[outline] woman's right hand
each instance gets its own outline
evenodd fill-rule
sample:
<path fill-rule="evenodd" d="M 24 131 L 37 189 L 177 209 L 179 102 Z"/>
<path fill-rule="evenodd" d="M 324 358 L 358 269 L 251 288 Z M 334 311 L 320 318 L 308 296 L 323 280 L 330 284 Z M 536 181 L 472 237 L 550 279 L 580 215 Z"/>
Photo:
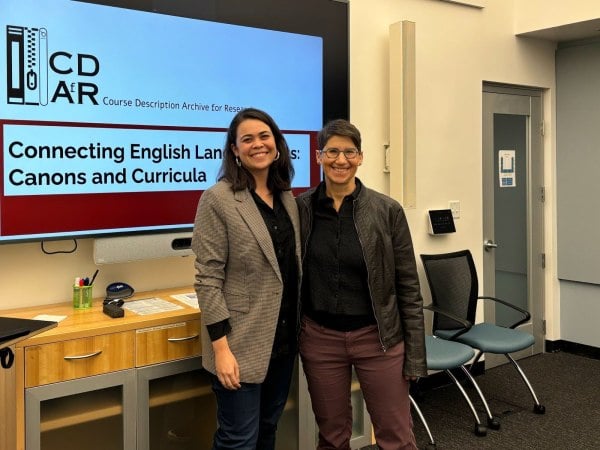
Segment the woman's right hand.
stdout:
<path fill-rule="evenodd" d="M 226 389 L 235 390 L 241 387 L 240 380 L 239 367 L 236 359 L 229 347 L 226 336 L 223 337 L 212 342 L 215 355 L 215 360 L 216 374 L 220 382 Z"/>

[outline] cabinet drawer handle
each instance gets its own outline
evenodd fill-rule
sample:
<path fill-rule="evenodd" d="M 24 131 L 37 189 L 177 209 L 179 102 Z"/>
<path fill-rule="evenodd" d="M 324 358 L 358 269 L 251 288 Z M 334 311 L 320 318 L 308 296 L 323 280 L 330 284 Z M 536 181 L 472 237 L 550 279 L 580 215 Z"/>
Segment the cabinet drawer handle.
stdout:
<path fill-rule="evenodd" d="M 178 342 L 190 340 L 198 338 L 200 336 L 197 334 L 195 334 L 190 336 L 178 338 L 168 338 L 168 341 L 171 342 Z"/>
<path fill-rule="evenodd" d="M 67 360 L 76 360 L 90 358 L 98 355 L 102 353 L 102 350 L 101 350 L 88 354 L 77 356 L 65 356 L 64 359 Z"/>

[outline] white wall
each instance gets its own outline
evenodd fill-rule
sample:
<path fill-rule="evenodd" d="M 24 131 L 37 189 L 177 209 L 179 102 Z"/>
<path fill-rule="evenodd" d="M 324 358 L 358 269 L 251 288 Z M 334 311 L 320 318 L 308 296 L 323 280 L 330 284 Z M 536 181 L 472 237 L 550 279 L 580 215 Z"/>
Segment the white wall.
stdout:
<path fill-rule="evenodd" d="M 529 15 L 538 15 L 541 9 L 552 14 L 553 8 L 545 8 L 546 0 L 486 0 L 484 10 L 435 0 L 350 0 L 350 66 L 351 120 L 362 130 L 365 161 L 358 174 L 368 186 L 384 192 L 388 190 L 388 178 L 383 172 L 383 144 L 388 142 L 388 29 L 390 24 L 404 20 L 416 22 L 417 134 L 417 208 L 407 212 L 417 253 L 448 251 L 463 248 L 471 248 L 480 272 L 482 254 L 481 133 L 482 81 L 491 81 L 546 88 L 544 115 L 548 125 L 545 139 L 546 217 L 546 250 L 548 257 L 546 284 L 547 339 L 560 339 L 559 312 L 559 291 L 555 268 L 556 230 L 554 186 L 554 43 L 515 37 L 516 26 L 532 28 L 533 24 L 515 16 L 515 7 Z M 59 302 L 69 298 L 71 281 L 75 276 L 93 273 L 96 268 L 92 259 L 92 240 L 82 240 L 75 255 L 42 255 L 38 244 L 0 245 L 0 309 Z M 189 257 L 102 266 L 94 293 L 98 297 L 108 282 L 118 280 L 129 282 L 139 290 L 191 285 L 193 278 L 193 259 Z M 460 200 L 462 216 L 457 221 L 457 234 L 432 238 L 427 234 L 425 213 L 429 209 L 447 207 L 449 200 Z M 596 0 L 568 1 L 569 9 L 578 11 L 577 20 L 594 19 Z M 51 244 L 52 248 L 70 248 L 71 242 Z M 557 15 L 552 18 L 553 25 L 560 25 L 562 17 Z M 538 6 L 533 11 L 527 4 L 531 1 Z M 563 0 L 553 0 L 558 6 Z"/>
<path fill-rule="evenodd" d="M 513 1 L 486 1 L 484 10 L 433 0 L 350 0 L 351 120 L 362 130 L 365 161 L 358 175 L 371 187 L 386 192 L 388 185 L 383 170 L 383 144 L 388 141 L 388 29 L 390 24 L 404 20 L 416 22 L 416 72 L 417 208 L 407 212 L 417 253 L 433 253 L 468 248 L 472 251 L 480 272 L 482 255 L 482 163 L 481 156 L 482 134 L 482 82 L 490 81 L 549 89 L 544 99 L 546 120 L 552 120 L 554 79 L 554 43 L 514 36 L 515 21 Z M 457 233 L 442 237 L 432 237 L 427 234 L 426 213 L 427 209 L 446 208 L 450 200 L 460 200 L 462 216 L 456 221 Z M 555 231 L 553 185 L 554 139 L 551 131 L 545 137 L 545 175 L 548 194 L 546 226 L 546 252 L 553 255 Z M 558 300 L 554 259 L 550 256 L 547 270 L 546 299 L 547 339 L 559 339 Z"/>
<path fill-rule="evenodd" d="M 0 245 L 0 310 L 21 307 L 62 302 L 70 299 L 72 286 L 74 278 L 80 276 L 92 276 L 96 268 L 100 269 L 94 285 L 94 297 L 103 297 L 106 285 L 115 281 L 124 281 L 129 283 L 138 291 L 191 285 L 193 281 L 193 257 L 178 257 L 123 264 L 95 265 L 93 259 L 93 239 L 79 240 L 75 253 L 48 255 L 43 253 L 39 243 Z M 69 250 L 73 248 L 73 241 L 45 242 L 45 250 L 52 251 Z"/>
<path fill-rule="evenodd" d="M 600 280 L 598 268 L 600 261 L 600 247 L 595 237 L 600 224 L 600 214 L 591 206 L 596 204 L 600 186 L 597 182 L 597 170 L 600 165 L 600 154 L 598 148 L 600 133 L 598 126 L 600 94 L 600 40 L 588 40 L 577 44 L 560 46 L 556 54 L 557 94 L 557 158 L 558 272 L 560 287 L 561 307 L 560 311 L 561 339 L 600 348 L 600 336 L 597 325 L 600 314 Z"/>

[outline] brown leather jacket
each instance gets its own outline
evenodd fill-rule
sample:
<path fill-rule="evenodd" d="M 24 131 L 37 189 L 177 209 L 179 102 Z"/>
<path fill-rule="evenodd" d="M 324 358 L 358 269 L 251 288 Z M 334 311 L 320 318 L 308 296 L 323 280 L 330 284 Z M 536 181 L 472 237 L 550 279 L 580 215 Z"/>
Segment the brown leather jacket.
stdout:
<path fill-rule="evenodd" d="M 411 235 L 403 208 L 397 201 L 362 185 L 360 192 L 354 203 L 353 211 L 355 223 L 367 268 L 370 296 L 378 326 L 383 351 L 404 340 L 405 344 L 404 376 L 427 376 L 424 324 L 421 293 Z M 312 228 L 313 210 L 312 204 L 317 187 L 298 196 L 297 200 L 301 223 L 302 255 L 305 253 Z"/>

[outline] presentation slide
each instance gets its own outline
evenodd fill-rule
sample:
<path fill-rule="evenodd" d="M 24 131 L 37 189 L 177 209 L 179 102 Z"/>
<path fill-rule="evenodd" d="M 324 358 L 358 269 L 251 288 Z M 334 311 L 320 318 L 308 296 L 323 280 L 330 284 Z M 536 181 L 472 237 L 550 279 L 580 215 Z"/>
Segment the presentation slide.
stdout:
<path fill-rule="evenodd" d="M 0 60 L 6 61 L 5 70 L 0 70 L 0 134 L 2 171 L 0 177 L 0 240 L 87 235 L 190 227 L 201 192 L 215 183 L 221 163 L 226 129 L 236 112 L 245 107 L 262 108 L 274 117 L 288 141 L 296 173 L 292 187 L 302 190 L 314 184 L 319 175 L 311 160 L 317 133 L 322 124 L 323 94 L 323 45 L 320 37 L 274 31 L 63 0 L 0 0 Z"/>

